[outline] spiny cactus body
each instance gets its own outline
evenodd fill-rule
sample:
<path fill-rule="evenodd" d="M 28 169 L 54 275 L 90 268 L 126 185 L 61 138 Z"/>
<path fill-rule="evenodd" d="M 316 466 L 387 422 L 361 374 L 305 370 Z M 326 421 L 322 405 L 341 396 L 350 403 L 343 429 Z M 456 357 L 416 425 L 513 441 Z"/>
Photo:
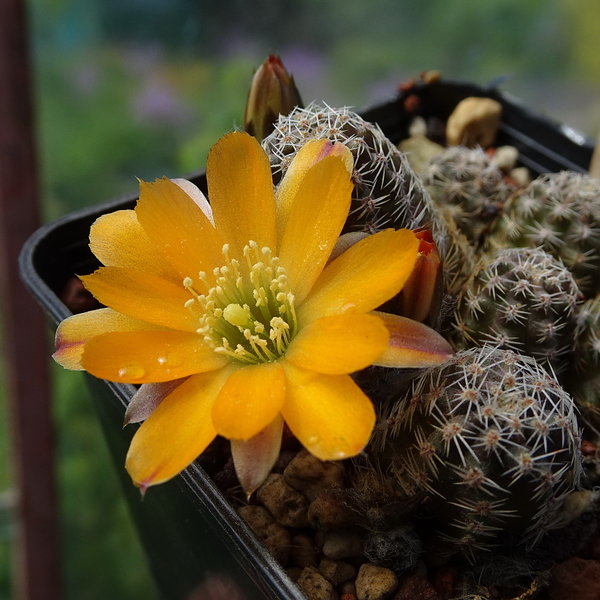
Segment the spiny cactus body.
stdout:
<path fill-rule="evenodd" d="M 450 146 L 430 160 L 423 173 L 423 180 L 439 210 L 455 221 L 458 227 L 471 243 L 478 245 L 493 221 L 497 216 L 504 202 L 516 188 L 507 182 L 502 172 L 494 161 L 480 148 L 469 149 L 463 146 Z"/>
<path fill-rule="evenodd" d="M 405 155 L 386 138 L 377 125 L 366 122 L 357 114 L 346 108 L 334 108 L 312 104 L 303 109 L 297 108 L 288 115 L 280 117 L 272 134 L 263 141 L 263 146 L 269 155 L 275 180 L 284 175 L 296 153 L 307 140 L 326 138 L 346 145 L 354 156 L 354 169 L 352 177 L 354 185 L 351 210 L 343 232 L 362 231 L 373 233 L 385 228 L 430 228 L 442 260 L 447 292 L 455 296 L 475 261 L 474 252 L 469 243 L 453 221 L 446 223 L 441 217 L 420 179 L 412 170 Z"/>
<path fill-rule="evenodd" d="M 539 540 L 543 533 L 556 525 L 556 514 L 564 498 L 578 482 L 581 470 L 579 449 L 580 437 L 571 399 L 554 378 L 532 358 L 491 347 L 482 347 L 459 352 L 446 364 L 426 370 L 413 383 L 412 390 L 389 410 L 375 436 L 373 453 L 388 465 L 388 472 L 408 495 L 425 491 L 430 495 L 430 512 L 436 517 L 439 535 L 450 548 L 472 556 L 479 550 L 489 550 L 501 541 L 503 532 L 511 532 L 532 544 Z"/>
<path fill-rule="evenodd" d="M 554 257 L 540 249 L 512 248 L 497 251 L 484 257 L 460 294 L 455 315 L 454 340 L 457 347 L 482 346 L 485 342 L 535 357 L 543 364 L 550 365 L 558 374 L 567 368 L 575 324 L 574 313 L 580 293 L 571 273 Z"/>
<path fill-rule="evenodd" d="M 496 223 L 493 234 L 487 239 L 491 247 L 540 247 L 562 260 L 564 264 L 574 275 L 580 289 L 587 298 L 594 297 L 600 290 L 600 181 L 585 175 L 569 171 L 539 176 L 521 193 L 510 199 L 505 206 L 504 214 Z"/>
<path fill-rule="evenodd" d="M 582 304 L 578 309 L 576 315 L 576 327 L 574 335 L 574 344 L 572 366 L 564 385 L 572 395 L 580 410 L 583 422 L 591 426 L 600 434 L 600 295 Z"/>
<path fill-rule="evenodd" d="M 385 136 L 377 125 L 366 122 L 357 114 L 347 108 L 333 108 L 312 103 L 305 108 L 297 108 L 286 116 L 281 116 L 276 124 L 274 132 L 263 141 L 263 146 L 270 157 L 275 177 L 283 176 L 296 153 L 307 140 L 326 138 L 343 144 L 349 148 L 354 158 L 354 171 L 352 176 L 355 187 L 353 195 L 350 216 L 345 230 L 359 230 L 373 233 L 381 229 L 390 227 L 415 229 L 429 223 L 433 217 L 431 201 L 420 180 L 411 169 L 406 158 Z"/>

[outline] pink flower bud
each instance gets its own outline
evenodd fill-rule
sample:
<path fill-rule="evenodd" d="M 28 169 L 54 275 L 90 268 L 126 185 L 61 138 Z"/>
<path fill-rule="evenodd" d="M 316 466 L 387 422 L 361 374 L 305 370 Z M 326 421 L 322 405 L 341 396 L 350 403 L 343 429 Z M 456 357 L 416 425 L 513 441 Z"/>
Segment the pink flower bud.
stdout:
<path fill-rule="evenodd" d="M 443 282 L 440 256 L 430 230 L 426 229 L 419 229 L 414 231 L 420 242 L 419 250 L 413 271 L 404 286 L 398 298 L 398 314 L 420 322 L 434 323 L 439 313 L 443 292 Z"/>
<path fill-rule="evenodd" d="M 297 106 L 302 106 L 302 101 L 292 76 L 288 73 L 279 57 L 271 54 L 255 73 L 253 77 L 246 105 L 244 119 L 244 129 L 260 141 L 272 132 L 279 115 L 287 115 Z"/>

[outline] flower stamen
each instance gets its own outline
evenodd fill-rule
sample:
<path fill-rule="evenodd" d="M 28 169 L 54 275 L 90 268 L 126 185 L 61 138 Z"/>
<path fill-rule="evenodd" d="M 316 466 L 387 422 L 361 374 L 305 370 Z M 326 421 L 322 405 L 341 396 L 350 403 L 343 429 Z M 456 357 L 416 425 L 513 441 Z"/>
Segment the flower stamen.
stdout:
<path fill-rule="evenodd" d="M 208 289 L 207 294 L 200 294 L 194 290 L 192 278 L 185 278 L 184 287 L 194 296 L 185 305 L 199 315 L 200 325 L 197 332 L 203 335 L 206 342 L 218 352 L 245 363 L 254 364 L 275 361 L 283 355 L 297 331 L 297 322 L 293 295 L 290 290 L 286 273 L 279 260 L 268 247 L 261 248 L 252 240 L 242 249 L 247 265 L 246 273 L 240 272 L 239 263 L 229 257 L 229 247 L 226 243 L 222 249 L 225 265 L 214 269 L 215 283 L 210 285 L 204 272 L 199 272 L 199 278 Z"/>

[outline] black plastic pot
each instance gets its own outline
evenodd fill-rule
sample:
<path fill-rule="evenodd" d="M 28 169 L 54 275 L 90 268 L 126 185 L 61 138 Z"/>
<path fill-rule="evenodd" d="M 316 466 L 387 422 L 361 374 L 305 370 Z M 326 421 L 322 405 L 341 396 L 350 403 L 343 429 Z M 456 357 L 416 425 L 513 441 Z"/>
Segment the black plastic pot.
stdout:
<path fill-rule="evenodd" d="M 122 466 L 135 427 L 121 428 L 125 408 L 134 390 L 133 386 L 105 382 L 86 375 L 92 398 L 120 477 L 123 488 L 161 594 L 168 599 L 220 598 L 233 600 L 270 599 L 301 600 L 303 595 L 236 513 L 200 467 L 192 465 L 172 481 L 151 489 L 143 500 Z M 459 100 L 469 96 L 486 96 L 498 100 L 505 107 L 496 143 L 514 145 L 519 149 L 521 164 L 530 168 L 534 175 L 567 169 L 586 172 L 593 152 L 593 144 L 573 131 L 536 114 L 495 89 L 486 89 L 473 85 L 439 81 L 430 85 L 418 84 L 389 102 L 361 112 L 366 120 L 377 122 L 393 143 L 406 137 L 411 119 L 417 114 L 445 120 Z M 128 197 L 71 214 L 38 230 L 22 249 L 20 265 L 23 280 L 45 311 L 53 327 L 71 313 L 59 299 L 64 286 L 73 276 L 92 272 L 99 265 L 87 246 L 90 226 L 101 214 L 135 206 L 136 197 Z M 200 172 L 189 178 L 207 193 L 204 173 Z M 416 96 L 407 103 L 408 95 Z"/>

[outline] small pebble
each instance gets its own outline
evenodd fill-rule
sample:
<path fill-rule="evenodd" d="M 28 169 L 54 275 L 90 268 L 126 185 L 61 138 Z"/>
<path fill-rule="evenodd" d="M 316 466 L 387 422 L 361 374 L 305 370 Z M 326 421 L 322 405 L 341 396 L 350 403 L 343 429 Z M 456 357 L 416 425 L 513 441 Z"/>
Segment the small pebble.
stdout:
<path fill-rule="evenodd" d="M 269 510 L 279 524 L 288 527 L 304 527 L 308 526 L 308 503 L 305 497 L 287 484 L 282 474 L 271 474 L 257 491 L 257 499 L 261 503 Z"/>
<path fill-rule="evenodd" d="M 600 562 L 595 560 L 590 560 L 574 557 L 556 565 L 551 572 L 551 579 L 548 593 L 550 600 L 600 600 Z"/>
<path fill-rule="evenodd" d="M 352 597 L 352 600 L 356 600 L 356 589 L 355 582 L 351 580 L 344 582 L 338 586 L 338 591 L 340 594 L 340 600 L 344 597 L 344 593 L 345 594 Z"/>
<path fill-rule="evenodd" d="M 572 524 L 577 519 L 585 512 L 590 512 L 597 511 L 600 500 L 600 491 L 596 490 L 582 490 L 578 491 L 574 491 L 568 494 L 565 499 L 562 506 L 559 511 L 558 515 L 562 527 Z"/>
<path fill-rule="evenodd" d="M 325 533 L 322 551 L 326 557 L 336 560 L 348 558 L 362 555 L 362 535 L 356 529 L 343 529 L 339 530 L 332 530 Z"/>
<path fill-rule="evenodd" d="M 509 177 L 520 187 L 526 187 L 532 180 L 530 172 L 526 167 L 518 167 L 510 170 Z"/>
<path fill-rule="evenodd" d="M 299 452 L 296 456 L 288 465 L 284 471 L 284 477 L 286 482 L 293 488 L 304 495 L 310 501 L 314 500 L 319 494 L 333 486 L 343 487 L 344 479 L 344 465 L 339 462 L 322 461 L 315 457 L 307 451 L 304 450 Z"/>
<path fill-rule="evenodd" d="M 337 600 L 338 596 L 331 583 L 324 578 L 315 567 L 308 566 L 303 569 L 301 574 L 296 583 L 308 598 L 308 600 Z"/>
<path fill-rule="evenodd" d="M 308 536 L 303 534 L 295 535 L 291 540 L 291 559 L 294 564 L 301 568 L 308 566 L 317 566 L 317 558 L 319 550 L 315 545 L 312 539 Z"/>
<path fill-rule="evenodd" d="M 453 597 L 454 587 L 454 582 L 456 578 L 456 569 L 451 565 L 444 565 L 435 572 L 433 578 L 433 585 L 435 590 L 442 598 L 447 599 Z"/>
<path fill-rule="evenodd" d="M 360 568 L 355 582 L 358 600 L 384 600 L 390 597 L 398 588 L 398 579 L 392 570 L 369 563 L 364 563 Z"/>
<path fill-rule="evenodd" d="M 336 488 L 325 491 L 318 495 L 311 503 L 308 509 L 308 520 L 311 527 L 316 530 L 323 529 L 323 530 L 338 529 L 353 525 L 356 519 L 355 514 L 346 502 L 346 497 L 343 490 Z"/>
<path fill-rule="evenodd" d="M 318 531 L 315 531 L 313 536 L 313 540 L 315 544 L 318 548 L 322 549 L 325 542 L 325 537 L 326 539 L 327 532 L 320 530 L 316 530 Z"/>
<path fill-rule="evenodd" d="M 469 97 L 459 102 L 448 119 L 446 126 L 446 137 L 448 145 L 462 145 L 472 148 L 479 146 L 485 149 L 493 145 L 502 111 L 502 105 L 491 98 Z"/>
<path fill-rule="evenodd" d="M 272 469 L 272 473 L 282 473 L 291 461 L 296 455 L 298 451 L 290 450 L 285 451 L 281 451 Z"/>
<path fill-rule="evenodd" d="M 406 157 L 413 170 L 418 173 L 423 173 L 430 160 L 437 155 L 444 151 L 444 147 L 430 140 L 424 135 L 414 135 L 401 141 L 398 145 L 399 150 L 406 154 Z"/>
<path fill-rule="evenodd" d="M 507 174 L 516 167 L 519 154 L 518 150 L 513 146 L 503 146 L 497 147 L 492 157 L 492 161 L 503 173 Z"/>
<path fill-rule="evenodd" d="M 442 596 L 438 593 L 430 582 L 423 577 L 411 576 L 401 582 L 396 594 L 389 600 L 442 600 Z"/>
<path fill-rule="evenodd" d="M 285 567 L 289 561 L 291 541 L 289 531 L 276 522 L 273 517 L 267 509 L 261 506 L 248 505 L 238 508 L 237 512 L 244 520 L 264 544 L 278 562 Z"/>
<path fill-rule="evenodd" d="M 356 575 L 356 568 L 344 561 L 325 558 L 319 563 L 319 572 L 336 587 L 346 581 L 353 579 Z"/>
<path fill-rule="evenodd" d="M 340 600 L 356 600 L 356 596 L 352 593 L 346 592 L 348 593 L 344 593 L 340 596 Z"/>

